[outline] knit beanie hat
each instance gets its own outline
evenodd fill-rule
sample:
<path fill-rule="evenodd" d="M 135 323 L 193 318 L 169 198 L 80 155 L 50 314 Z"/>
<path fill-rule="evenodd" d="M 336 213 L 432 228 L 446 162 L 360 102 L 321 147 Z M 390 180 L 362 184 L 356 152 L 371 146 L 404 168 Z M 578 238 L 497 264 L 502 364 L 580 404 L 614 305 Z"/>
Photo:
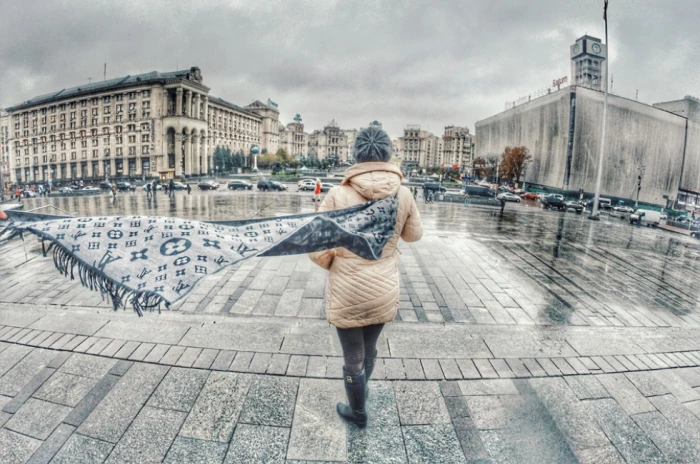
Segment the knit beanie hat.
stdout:
<path fill-rule="evenodd" d="M 386 162 L 391 159 L 392 149 L 392 144 L 388 135 L 382 130 L 375 127 L 369 127 L 360 131 L 356 138 L 354 155 L 357 163 L 378 161 L 381 162 Z"/>

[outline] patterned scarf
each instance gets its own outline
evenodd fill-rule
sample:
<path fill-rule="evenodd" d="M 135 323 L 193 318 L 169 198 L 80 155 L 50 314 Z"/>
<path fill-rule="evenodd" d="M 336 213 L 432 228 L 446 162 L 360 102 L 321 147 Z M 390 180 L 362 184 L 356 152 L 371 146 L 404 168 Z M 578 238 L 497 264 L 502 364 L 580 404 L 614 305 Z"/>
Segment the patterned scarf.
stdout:
<path fill-rule="evenodd" d="M 140 316 L 144 309 L 159 309 L 163 302 L 167 307 L 187 294 L 201 278 L 253 256 L 277 256 L 307 253 L 342 247 L 368 260 L 380 260 L 383 248 L 394 233 L 398 203 L 396 195 L 340 210 L 253 220 L 213 222 L 204 222 L 156 216 L 76 217 L 55 216 L 9 211 L 5 233 L 9 238 L 29 232 L 50 243 L 45 252 L 53 250 L 54 264 L 61 273 L 74 279 L 76 271 L 83 285 L 110 297 L 115 309 L 130 303 Z"/>

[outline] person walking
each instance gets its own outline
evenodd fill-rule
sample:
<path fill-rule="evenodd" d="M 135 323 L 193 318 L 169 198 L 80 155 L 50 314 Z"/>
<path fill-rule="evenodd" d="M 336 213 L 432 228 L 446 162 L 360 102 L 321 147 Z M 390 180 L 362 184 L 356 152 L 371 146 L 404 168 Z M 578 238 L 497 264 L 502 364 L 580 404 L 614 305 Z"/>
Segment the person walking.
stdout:
<path fill-rule="evenodd" d="M 322 189 L 321 188 L 321 182 L 319 178 L 317 178 L 316 181 L 314 192 L 314 202 L 320 202 L 321 200 L 321 193 Z"/>
<path fill-rule="evenodd" d="M 145 188 L 147 194 L 147 198 L 151 198 L 151 194 L 150 183 L 146 183 Z"/>
<path fill-rule="evenodd" d="M 173 197 L 174 195 L 174 180 L 171 178 L 168 183 L 168 192 L 170 197 Z"/>
<path fill-rule="evenodd" d="M 400 238 L 407 242 L 414 242 L 422 237 L 423 229 L 419 213 L 413 196 L 407 187 L 401 186 L 402 174 L 399 168 L 389 163 L 392 152 L 392 141 L 385 132 L 375 127 L 370 127 L 359 132 L 356 139 L 354 152 L 356 164 L 348 168 L 340 185 L 331 189 L 320 206 L 319 212 L 345 208 L 372 200 L 382 199 L 396 195 L 398 202 L 394 234 L 385 246 L 380 259 L 375 261 L 366 260 L 344 248 L 337 248 L 309 254 L 313 262 L 329 271 L 326 311 L 328 321 L 336 327 L 344 358 L 343 377 L 348 404 L 338 403 L 335 409 L 342 418 L 361 427 L 366 425 L 368 417 L 365 404 L 369 392 L 368 383 L 374 368 L 377 356 L 376 343 L 385 323 L 391 322 L 397 314 L 399 297 L 398 242 Z"/>
<path fill-rule="evenodd" d="M 424 184 L 423 187 L 423 194 L 424 202 L 427 203 L 429 202 L 429 190 L 427 186 L 427 185 Z"/>
<path fill-rule="evenodd" d="M 18 187 L 16 190 L 16 196 L 18 200 L 19 203 L 23 202 L 22 201 L 22 192 L 20 188 Z"/>
<path fill-rule="evenodd" d="M 151 187 L 154 199 L 157 191 L 157 184 L 155 179 L 153 179 Z"/>
<path fill-rule="evenodd" d="M 117 194 L 117 187 L 116 183 L 112 183 L 111 187 L 111 191 L 113 200 L 116 200 Z"/>
<path fill-rule="evenodd" d="M 190 195 L 191 191 L 191 186 L 188 182 L 187 187 L 187 194 Z"/>

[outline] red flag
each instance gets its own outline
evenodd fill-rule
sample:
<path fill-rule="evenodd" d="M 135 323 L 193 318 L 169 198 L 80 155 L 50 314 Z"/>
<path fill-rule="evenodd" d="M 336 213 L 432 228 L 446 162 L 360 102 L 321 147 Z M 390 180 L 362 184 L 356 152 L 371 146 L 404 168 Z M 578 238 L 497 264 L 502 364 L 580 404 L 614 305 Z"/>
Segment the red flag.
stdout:
<path fill-rule="evenodd" d="M 604 11 L 603 18 L 606 22 L 607 20 L 607 16 L 608 0 L 604 0 Z"/>

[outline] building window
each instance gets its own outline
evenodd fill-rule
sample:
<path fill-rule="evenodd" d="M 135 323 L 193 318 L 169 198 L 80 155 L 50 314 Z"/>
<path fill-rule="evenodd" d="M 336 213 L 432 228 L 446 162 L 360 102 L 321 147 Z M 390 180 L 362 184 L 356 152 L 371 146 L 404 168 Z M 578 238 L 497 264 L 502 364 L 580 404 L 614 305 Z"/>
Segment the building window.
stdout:
<path fill-rule="evenodd" d="M 103 102 L 106 103 L 110 103 L 111 99 L 111 96 L 104 96 L 103 98 Z"/>
<path fill-rule="evenodd" d="M 118 94 L 115 96 L 115 100 L 118 101 L 122 101 L 123 99 L 123 94 Z"/>
<path fill-rule="evenodd" d="M 116 150 L 116 156 L 122 156 L 122 147 L 117 147 Z"/>
<path fill-rule="evenodd" d="M 143 111 L 142 114 L 142 119 L 150 119 L 150 112 L 146 111 Z"/>
<path fill-rule="evenodd" d="M 147 98 L 151 96 L 151 90 L 144 90 L 142 93 L 142 97 L 145 98 Z"/>
<path fill-rule="evenodd" d="M 130 148 L 129 146 L 129 155 L 132 156 L 136 155 L 136 148 L 135 146 L 131 146 Z"/>
<path fill-rule="evenodd" d="M 109 124 L 110 122 L 110 118 L 111 117 L 107 116 L 103 118 L 103 123 L 105 124 Z"/>
<path fill-rule="evenodd" d="M 111 112 L 111 108 L 110 106 L 106 106 L 105 108 L 104 106 L 104 114 L 110 114 Z"/>
<path fill-rule="evenodd" d="M 143 101 L 142 104 L 142 109 L 149 109 L 150 107 L 150 101 Z"/>
<path fill-rule="evenodd" d="M 143 133 L 141 142 L 149 142 L 150 140 L 150 134 L 144 134 Z"/>
<path fill-rule="evenodd" d="M 129 143 L 135 143 L 136 141 L 136 136 L 134 135 L 130 135 L 128 139 Z"/>
<path fill-rule="evenodd" d="M 118 114 L 115 119 L 115 122 L 123 122 L 123 116 L 122 114 Z"/>
<path fill-rule="evenodd" d="M 104 151 L 104 155 L 105 157 L 109 157 L 110 155 L 110 150 L 109 148 L 105 148 Z"/>
<path fill-rule="evenodd" d="M 87 159 L 87 150 L 82 150 L 81 153 L 81 159 Z"/>
<path fill-rule="evenodd" d="M 129 124 L 128 127 L 128 132 L 135 132 L 136 130 L 136 125 L 134 124 Z"/>
<path fill-rule="evenodd" d="M 94 158 L 98 158 L 98 150 L 92 150 L 92 157 Z"/>
<path fill-rule="evenodd" d="M 145 145 L 146 146 L 142 146 L 142 154 L 148 154 L 149 152 L 149 146 Z"/>
<path fill-rule="evenodd" d="M 115 138 L 115 143 L 118 144 L 122 144 L 123 142 L 122 136 L 121 135 L 117 135 Z"/>
<path fill-rule="evenodd" d="M 138 98 L 137 97 L 137 92 L 129 92 L 128 97 L 130 100 Z"/>
<path fill-rule="evenodd" d="M 80 102 L 80 106 L 82 107 L 86 107 L 87 105 L 87 100 L 81 100 Z"/>
<path fill-rule="evenodd" d="M 98 146 L 98 138 L 97 140 L 96 138 L 92 140 L 92 145 L 93 147 Z"/>
<path fill-rule="evenodd" d="M 121 113 L 123 110 L 123 104 L 119 104 L 117 105 L 116 106 L 116 111 L 117 113 Z"/>

